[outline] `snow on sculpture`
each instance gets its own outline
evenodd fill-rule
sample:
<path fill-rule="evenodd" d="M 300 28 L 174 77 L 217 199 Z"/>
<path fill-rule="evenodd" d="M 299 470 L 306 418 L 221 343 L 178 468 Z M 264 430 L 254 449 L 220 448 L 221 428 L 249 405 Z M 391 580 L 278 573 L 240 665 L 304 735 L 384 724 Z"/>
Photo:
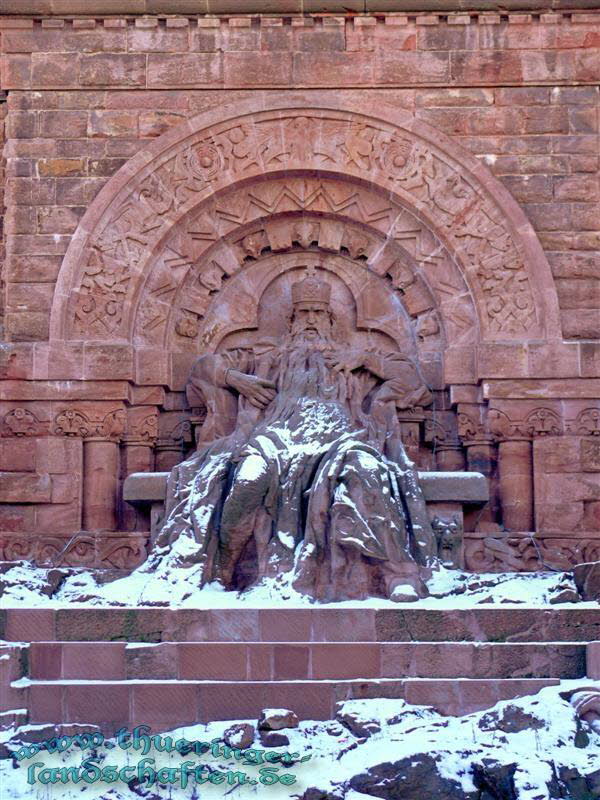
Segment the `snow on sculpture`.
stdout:
<path fill-rule="evenodd" d="M 436 541 L 429 522 L 416 472 L 401 443 L 396 410 L 431 403 L 431 395 L 411 361 L 396 350 L 387 352 L 375 346 L 359 348 L 336 336 L 329 284 L 313 266 L 291 288 L 291 314 L 288 334 L 278 340 L 266 338 L 198 357 L 193 367 L 187 390 L 191 405 L 205 404 L 213 418 L 204 423 L 212 441 L 200 441 L 197 452 L 172 470 L 167 491 L 166 520 L 141 571 L 161 574 L 173 568 L 196 567 L 201 585 L 217 580 L 227 589 L 244 589 L 267 577 L 290 573 L 294 589 L 323 601 L 381 596 L 399 600 L 414 599 L 427 593 L 423 582 L 436 555 Z"/>

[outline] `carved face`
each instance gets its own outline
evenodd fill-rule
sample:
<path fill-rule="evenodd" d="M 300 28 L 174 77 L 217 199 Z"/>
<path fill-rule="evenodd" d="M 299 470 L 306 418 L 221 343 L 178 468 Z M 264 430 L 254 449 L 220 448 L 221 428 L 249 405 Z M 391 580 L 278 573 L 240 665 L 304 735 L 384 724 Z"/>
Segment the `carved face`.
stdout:
<path fill-rule="evenodd" d="M 431 522 L 432 528 L 435 534 L 438 548 L 438 556 L 446 567 L 458 567 L 460 563 L 460 551 L 462 544 L 462 527 L 459 521 L 456 517 L 449 519 L 443 519 L 436 515 Z"/>
<path fill-rule="evenodd" d="M 330 310 L 326 305 L 319 303 L 302 302 L 296 304 L 294 307 L 291 325 L 291 331 L 293 336 L 302 335 L 307 341 L 313 341 L 330 338 L 332 325 Z"/>

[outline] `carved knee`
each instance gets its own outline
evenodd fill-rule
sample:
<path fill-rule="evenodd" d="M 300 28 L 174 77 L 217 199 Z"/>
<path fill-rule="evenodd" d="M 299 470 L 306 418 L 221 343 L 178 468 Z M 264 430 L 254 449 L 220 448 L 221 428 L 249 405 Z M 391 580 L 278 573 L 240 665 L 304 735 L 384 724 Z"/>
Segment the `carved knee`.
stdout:
<path fill-rule="evenodd" d="M 269 476 L 268 464 L 263 457 L 258 454 L 252 454 L 243 458 L 239 463 L 235 471 L 231 487 L 224 503 L 221 521 L 222 540 L 226 539 L 229 530 L 236 527 L 244 517 L 253 512 L 260 506 L 268 488 Z"/>

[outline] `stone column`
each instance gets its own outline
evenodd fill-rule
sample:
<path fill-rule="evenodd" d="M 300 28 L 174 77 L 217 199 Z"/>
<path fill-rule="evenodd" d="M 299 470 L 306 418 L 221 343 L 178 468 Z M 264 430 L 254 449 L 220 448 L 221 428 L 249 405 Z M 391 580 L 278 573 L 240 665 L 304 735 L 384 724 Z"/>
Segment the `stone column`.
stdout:
<path fill-rule="evenodd" d="M 412 409 L 398 412 L 398 420 L 400 424 L 402 442 L 406 453 L 409 459 L 414 462 L 417 466 L 421 465 L 420 453 L 421 437 L 421 424 L 424 419 L 423 409 L 417 406 Z"/>
<path fill-rule="evenodd" d="M 498 490 L 495 446 L 491 440 L 485 439 L 477 439 L 465 442 L 467 450 L 467 470 L 476 471 L 485 475 L 488 480 L 490 491 L 489 503 L 478 516 L 479 522 L 489 522 L 496 523 L 499 519 L 500 513 L 498 497 Z"/>
<path fill-rule="evenodd" d="M 131 505 L 122 499 L 122 486 L 125 479 L 128 475 L 138 472 L 151 472 L 155 469 L 154 447 L 158 434 L 158 412 L 155 407 L 143 406 L 127 408 L 127 419 L 126 430 L 122 440 L 120 481 L 119 490 L 119 513 L 120 529 L 124 531 L 149 531 L 149 520 Z"/>
<path fill-rule="evenodd" d="M 83 461 L 84 465 L 83 498 L 83 530 L 105 530 L 114 531 L 117 527 L 116 511 L 117 503 L 118 472 L 119 458 L 119 444 L 115 441 L 94 437 L 84 439 Z"/>
<path fill-rule="evenodd" d="M 502 516 L 504 527 L 512 531 L 532 531 L 534 526 L 533 511 L 533 475 L 532 442 L 526 439 L 500 441 L 498 450 L 500 499 L 502 510 Z"/>
<path fill-rule="evenodd" d="M 495 461 L 492 442 L 482 440 L 466 441 L 468 470 L 480 472 L 490 478 L 494 472 Z"/>
<path fill-rule="evenodd" d="M 175 466 L 183 460 L 183 449 L 181 444 L 168 439 L 167 441 L 159 440 L 155 449 L 155 469 L 159 472 L 169 472 Z"/>
<path fill-rule="evenodd" d="M 463 449 L 460 445 L 454 445 L 450 446 L 438 445 L 435 452 L 436 458 L 436 466 L 439 471 L 464 471 L 465 467 L 465 457 Z"/>
<path fill-rule="evenodd" d="M 119 442 L 124 430 L 125 412 L 123 408 L 107 408 L 104 403 L 99 403 L 91 408 L 89 403 L 64 408 L 54 419 L 54 433 L 59 436 L 79 437 L 83 440 L 82 526 L 85 531 L 96 531 L 103 530 L 114 531 L 118 528 L 116 515 L 119 471 Z"/>
<path fill-rule="evenodd" d="M 150 472 L 154 470 L 154 454 L 152 442 L 131 441 L 126 439 L 121 449 L 121 477 L 119 489 L 119 529 L 125 531 L 139 531 L 148 530 L 149 522 L 141 516 L 138 510 L 122 499 L 122 485 L 127 476 L 136 472 Z"/>

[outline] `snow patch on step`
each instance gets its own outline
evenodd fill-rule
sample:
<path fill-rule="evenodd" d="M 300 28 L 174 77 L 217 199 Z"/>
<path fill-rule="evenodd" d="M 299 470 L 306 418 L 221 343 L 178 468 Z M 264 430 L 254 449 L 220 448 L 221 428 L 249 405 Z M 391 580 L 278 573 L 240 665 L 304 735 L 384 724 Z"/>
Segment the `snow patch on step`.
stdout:
<path fill-rule="evenodd" d="M 200 588 L 200 567 L 174 568 L 160 576 L 138 573 L 111 583 L 99 584 L 93 574 L 84 570 L 66 578 L 55 592 L 48 597 L 47 570 L 25 564 L 17 564 L 0 576 L 0 590 L 5 608 L 54 608 L 104 606 L 135 607 L 148 606 L 195 609 L 256 608 L 304 608 L 308 607 L 355 608 L 413 608 L 452 609 L 470 608 L 485 604 L 494 606 L 507 605 L 534 607 L 573 607 L 578 596 L 571 573 L 561 572 L 515 573 L 469 573 L 438 567 L 428 582 L 429 597 L 408 603 L 379 598 L 333 603 L 318 603 L 311 598 L 295 591 L 291 585 L 291 573 L 264 579 L 260 584 L 244 592 L 227 591 L 216 581 Z M 577 602 L 579 608 L 597 608 L 596 602 Z"/>

